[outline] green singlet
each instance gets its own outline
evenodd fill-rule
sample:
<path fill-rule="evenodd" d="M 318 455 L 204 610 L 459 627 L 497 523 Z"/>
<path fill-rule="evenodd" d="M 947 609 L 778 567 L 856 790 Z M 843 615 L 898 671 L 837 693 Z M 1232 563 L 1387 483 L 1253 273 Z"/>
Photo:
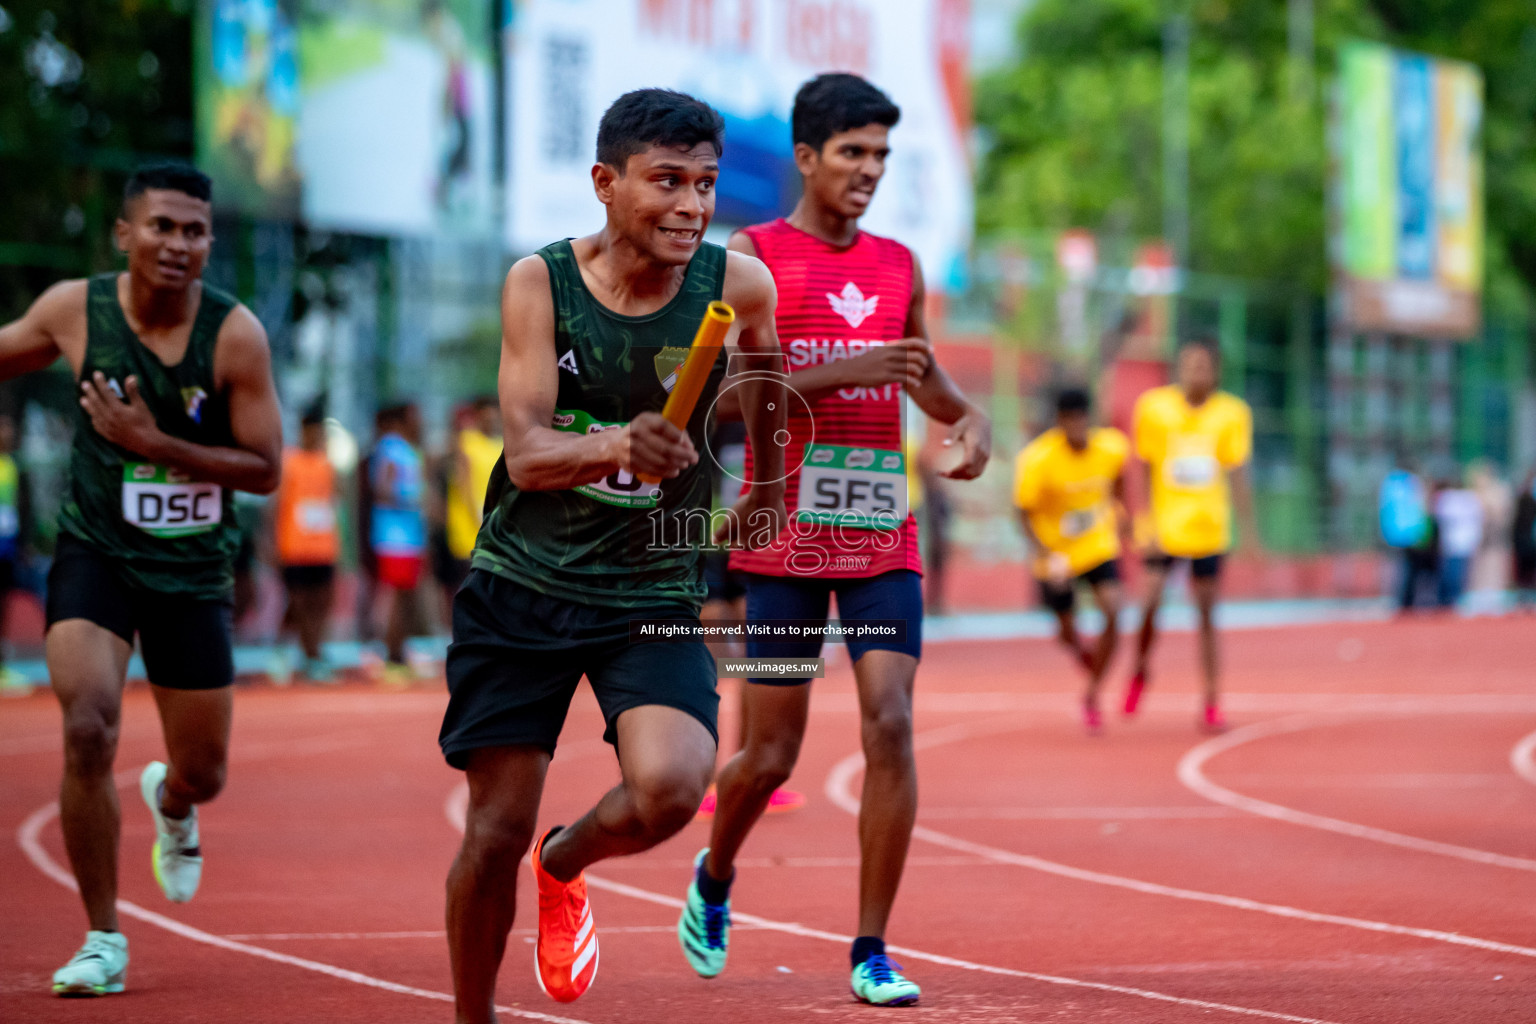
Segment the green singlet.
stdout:
<path fill-rule="evenodd" d="M 562 491 L 520 491 L 508 479 L 504 460 L 498 461 L 488 491 L 485 515 L 472 558 L 472 567 L 496 573 L 532 590 L 570 601 L 628 609 L 663 603 L 700 604 L 706 595 L 699 542 L 704 537 L 711 500 L 711 469 L 705 427 L 725 365 L 718 359 L 687 428 L 701 460 L 675 478 L 648 486 L 622 470 L 599 482 Z M 569 239 L 539 250 L 550 275 L 559 381 L 553 428 L 580 434 L 621 427 L 645 411 L 660 412 L 708 304 L 723 294 L 726 250 L 706 242 L 692 259 L 677 295 L 660 310 L 638 318 L 614 313 L 598 302 L 584 284 Z"/>
<path fill-rule="evenodd" d="M 101 438 L 81 408 L 70 455 L 69 474 L 59 521 L 59 528 L 115 561 L 130 586 L 197 599 L 228 598 L 233 585 L 231 562 L 239 543 L 229 490 L 154 464 Z M 91 277 L 88 288 L 88 334 L 80 381 L 99 371 L 121 391 L 128 376 L 138 377 L 139 391 L 164 434 L 213 448 L 234 446 L 227 402 L 214 383 L 214 357 L 218 332 L 237 300 L 205 283 L 183 359 L 167 367 L 133 332 L 118 301 L 116 272 Z"/>

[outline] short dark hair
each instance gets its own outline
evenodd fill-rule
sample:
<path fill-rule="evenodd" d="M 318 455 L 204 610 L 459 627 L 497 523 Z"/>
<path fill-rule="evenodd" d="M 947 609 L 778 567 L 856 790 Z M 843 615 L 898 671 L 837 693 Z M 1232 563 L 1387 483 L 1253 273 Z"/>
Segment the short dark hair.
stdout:
<path fill-rule="evenodd" d="M 615 101 L 604 113 L 599 126 L 596 145 L 597 162 L 616 168 L 622 175 L 630 157 L 653 147 L 690 149 L 704 142 L 712 143 L 717 158 L 723 154 L 724 119 L 713 107 L 691 96 L 672 90 L 649 88 L 628 92 Z"/>
<path fill-rule="evenodd" d="M 1062 389 L 1056 395 L 1055 406 L 1057 414 L 1082 413 L 1087 414 L 1091 407 L 1091 399 L 1089 393 L 1082 387 L 1070 386 Z"/>
<path fill-rule="evenodd" d="M 1221 349 L 1217 340 L 1209 336 L 1200 335 L 1187 338 L 1179 344 L 1177 351 L 1181 354 L 1188 349 L 1198 349 L 1204 351 L 1214 363 L 1221 363 Z"/>
<path fill-rule="evenodd" d="M 142 166 L 131 175 L 125 185 L 123 193 L 123 208 L 150 189 L 178 191 L 197 199 L 212 203 L 212 181 L 207 175 L 188 165 L 176 163 L 162 163 Z"/>
<path fill-rule="evenodd" d="M 888 95 L 860 76 L 848 73 L 824 73 L 806 82 L 796 93 L 791 116 L 792 140 L 795 144 L 805 143 L 819 152 L 828 140 L 836 134 L 875 123 L 891 129 L 900 121 L 901 111 Z"/>

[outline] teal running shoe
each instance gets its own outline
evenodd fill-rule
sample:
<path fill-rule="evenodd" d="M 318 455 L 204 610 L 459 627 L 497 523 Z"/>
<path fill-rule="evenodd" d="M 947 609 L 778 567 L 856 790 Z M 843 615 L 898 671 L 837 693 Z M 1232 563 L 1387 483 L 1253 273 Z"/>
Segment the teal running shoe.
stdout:
<path fill-rule="evenodd" d="M 919 986 L 905 978 L 900 972 L 901 967 L 882 953 L 873 955 L 855 968 L 852 973 L 851 986 L 854 996 L 864 1003 L 880 1006 L 904 1006 L 918 1003 L 921 991 Z"/>
<path fill-rule="evenodd" d="M 704 899 L 698 888 L 697 873 L 708 851 L 706 847 L 696 857 L 694 863 L 694 876 L 689 885 L 683 910 L 678 923 L 678 937 L 683 954 L 692 969 L 703 978 L 717 977 L 726 966 L 731 919 L 729 898 L 722 904 L 711 904 Z"/>

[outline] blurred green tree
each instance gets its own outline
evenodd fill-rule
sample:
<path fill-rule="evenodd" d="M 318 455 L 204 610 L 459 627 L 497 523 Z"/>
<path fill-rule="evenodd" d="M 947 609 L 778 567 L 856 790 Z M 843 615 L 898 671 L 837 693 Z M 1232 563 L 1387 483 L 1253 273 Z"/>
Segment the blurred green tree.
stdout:
<path fill-rule="evenodd" d="M 1094 228 L 1110 246 L 1163 235 L 1164 225 L 1163 150 L 1164 26 L 1176 13 L 1187 10 L 1192 26 L 1189 71 L 1189 269 L 1288 282 L 1316 291 L 1326 286 L 1326 93 L 1340 43 L 1349 38 L 1373 38 L 1479 64 L 1487 76 L 1487 179 L 1490 286 L 1509 285 L 1515 271 L 1527 287 L 1536 287 L 1536 27 L 1529 0 L 1313 0 L 1313 62 L 1298 59 L 1288 34 L 1287 4 L 1271 0 L 1039 0 L 1018 23 L 1017 61 L 980 79 L 976 112 L 984 149 L 978 176 L 977 223 L 982 236 L 1036 236 L 1072 227 Z"/>

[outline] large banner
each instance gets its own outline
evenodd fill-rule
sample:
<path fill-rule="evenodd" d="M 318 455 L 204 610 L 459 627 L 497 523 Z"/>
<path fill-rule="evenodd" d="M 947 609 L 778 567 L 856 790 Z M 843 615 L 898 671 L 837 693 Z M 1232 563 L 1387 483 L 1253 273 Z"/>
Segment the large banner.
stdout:
<path fill-rule="evenodd" d="M 794 92 L 805 80 L 824 70 L 859 72 L 887 91 L 903 110 L 887 172 L 863 225 L 909 244 L 923 261 L 930 288 L 941 290 L 959 274 L 972 231 L 972 187 L 966 151 L 970 107 L 966 90 L 968 0 L 509 0 L 507 241 L 524 253 L 558 238 L 595 231 L 604 221 L 590 181 L 598 121 L 606 107 L 623 92 L 645 86 L 683 90 L 716 106 L 728 122 L 715 224 L 730 228 L 783 215 L 791 209 L 800 189 L 792 158 L 789 118 Z"/>
<path fill-rule="evenodd" d="M 303 177 L 303 215 L 313 226 L 385 234 L 469 233 L 494 234 L 494 123 L 490 0 L 303 0 L 299 25 L 301 100 L 299 111 L 298 161 Z"/>
<path fill-rule="evenodd" d="M 297 0 L 206 0 L 200 7 L 195 52 L 195 77 L 197 85 L 196 147 L 199 162 L 214 181 L 216 204 L 249 214 L 288 220 L 299 213 L 300 175 L 294 156 L 298 108 L 298 79 L 294 12 Z"/>
<path fill-rule="evenodd" d="M 1346 325 L 1356 330 L 1467 338 L 1479 331 L 1483 260 L 1482 164 L 1479 137 L 1482 115 L 1482 77 L 1474 66 L 1395 50 L 1374 43 L 1351 43 L 1342 54 L 1336 148 L 1341 239 L 1335 247 Z"/>

